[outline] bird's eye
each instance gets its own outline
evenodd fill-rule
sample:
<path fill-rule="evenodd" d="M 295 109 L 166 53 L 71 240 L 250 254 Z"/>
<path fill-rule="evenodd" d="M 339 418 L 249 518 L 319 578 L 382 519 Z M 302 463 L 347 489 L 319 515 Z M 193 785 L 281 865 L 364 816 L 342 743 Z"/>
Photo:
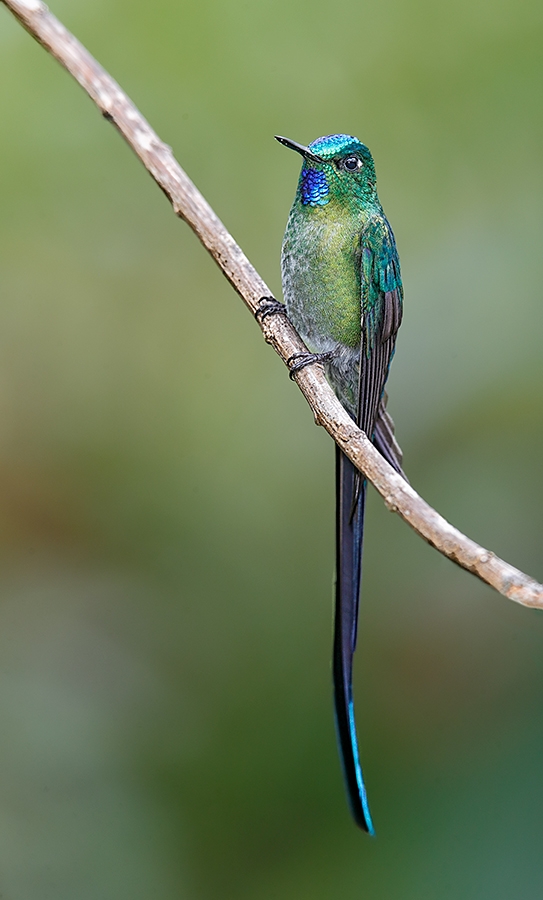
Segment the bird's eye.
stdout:
<path fill-rule="evenodd" d="M 343 166 L 347 171 L 352 172 L 356 171 L 362 167 L 362 163 L 359 157 L 354 155 L 346 157 L 343 161 Z"/>

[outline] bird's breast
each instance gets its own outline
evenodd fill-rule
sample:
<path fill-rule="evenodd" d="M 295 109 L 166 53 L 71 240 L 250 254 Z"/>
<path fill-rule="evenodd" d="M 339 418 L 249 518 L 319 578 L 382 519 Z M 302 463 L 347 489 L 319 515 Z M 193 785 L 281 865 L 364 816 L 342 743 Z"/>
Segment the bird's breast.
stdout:
<path fill-rule="evenodd" d="M 348 217 L 330 216 L 330 207 L 314 209 L 295 204 L 288 221 L 282 248 L 282 273 L 284 298 L 289 316 L 310 348 L 317 353 L 336 348 L 337 344 L 352 348 L 360 346 L 360 251 L 359 246 L 360 224 Z"/>

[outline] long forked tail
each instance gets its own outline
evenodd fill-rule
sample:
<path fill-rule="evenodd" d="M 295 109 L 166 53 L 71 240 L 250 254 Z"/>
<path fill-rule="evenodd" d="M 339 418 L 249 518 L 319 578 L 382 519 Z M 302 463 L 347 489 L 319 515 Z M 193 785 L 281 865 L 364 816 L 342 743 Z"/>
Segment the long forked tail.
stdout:
<path fill-rule="evenodd" d="M 356 469 L 336 446 L 336 582 L 333 660 L 333 673 L 335 712 L 339 747 L 351 810 L 356 823 L 370 834 L 374 834 L 359 757 L 353 705 L 352 682 L 353 656 L 356 644 L 359 597 L 360 591 L 365 497 L 365 481 L 357 487 Z M 358 498 L 353 511 L 353 502 L 357 492 Z"/>

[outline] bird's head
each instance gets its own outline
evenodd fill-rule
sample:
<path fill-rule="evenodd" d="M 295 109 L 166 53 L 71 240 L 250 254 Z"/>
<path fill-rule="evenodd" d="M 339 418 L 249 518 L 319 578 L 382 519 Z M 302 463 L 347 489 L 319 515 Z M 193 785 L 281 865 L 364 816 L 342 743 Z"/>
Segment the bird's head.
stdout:
<path fill-rule="evenodd" d="M 350 135 L 336 134 L 318 138 L 311 143 L 307 147 L 284 137 L 275 136 L 279 142 L 301 154 L 304 159 L 298 190 L 302 204 L 314 207 L 325 206 L 334 198 L 343 201 L 355 200 L 366 201 L 376 197 L 376 180 L 374 162 L 369 149 L 356 138 Z"/>

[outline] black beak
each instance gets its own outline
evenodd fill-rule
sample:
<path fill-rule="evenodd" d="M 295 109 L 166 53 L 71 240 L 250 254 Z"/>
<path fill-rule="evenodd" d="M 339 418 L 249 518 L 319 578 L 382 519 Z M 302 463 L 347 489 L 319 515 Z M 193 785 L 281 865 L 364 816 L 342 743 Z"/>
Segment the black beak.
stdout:
<path fill-rule="evenodd" d="M 295 151 L 302 155 L 306 159 L 309 161 L 320 163 L 324 162 L 324 160 L 310 151 L 307 147 L 289 139 L 281 136 L 275 135 L 275 139 L 286 147 Z"/>

